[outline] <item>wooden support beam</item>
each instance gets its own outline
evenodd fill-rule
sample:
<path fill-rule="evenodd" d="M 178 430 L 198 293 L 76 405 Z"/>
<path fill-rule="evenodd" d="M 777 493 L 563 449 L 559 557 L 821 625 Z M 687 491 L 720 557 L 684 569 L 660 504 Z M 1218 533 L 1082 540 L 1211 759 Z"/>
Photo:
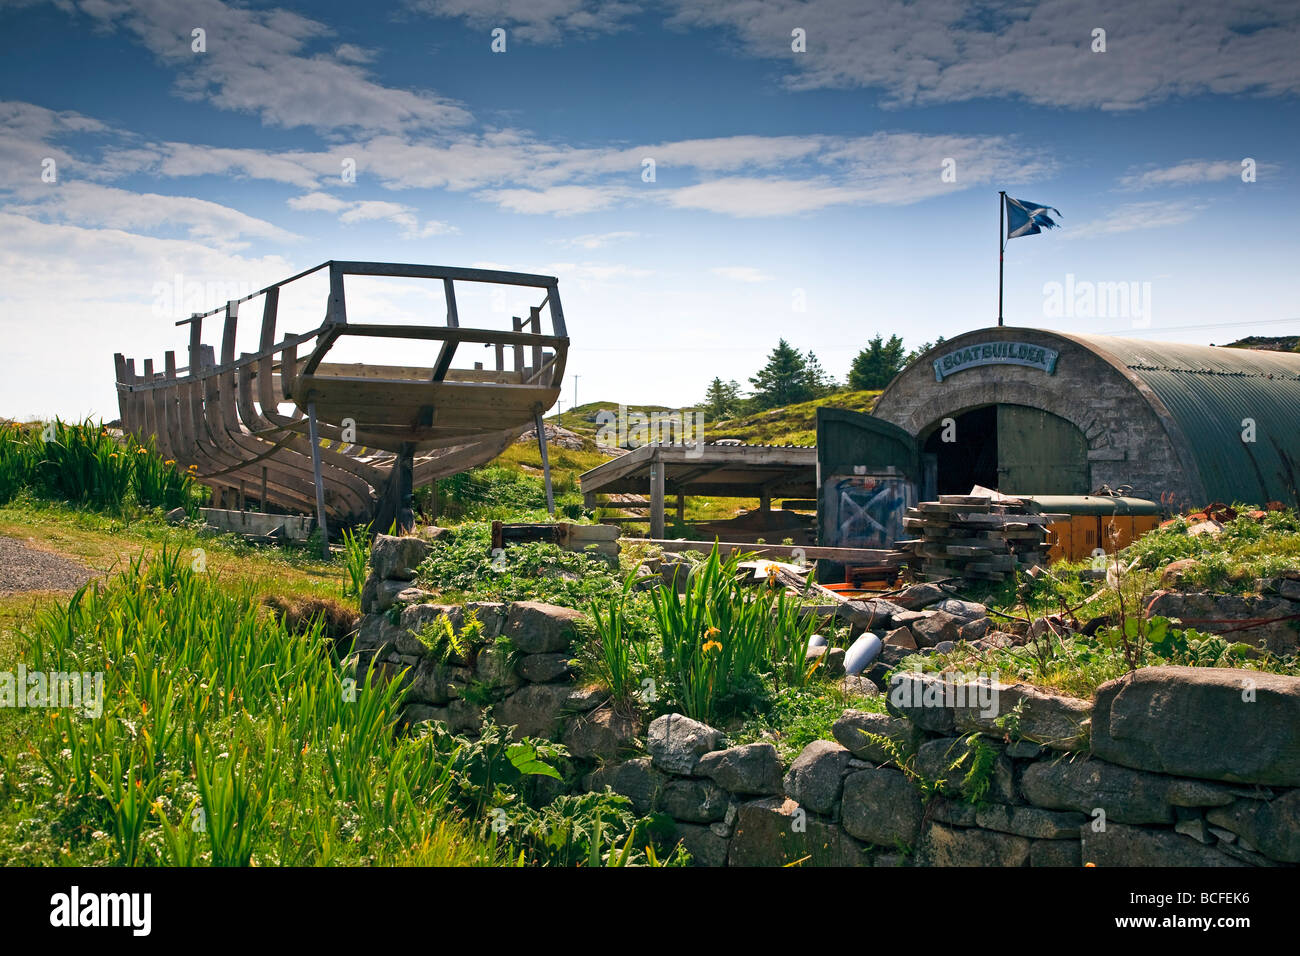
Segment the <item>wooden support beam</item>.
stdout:
<path fill-rule="evenodd" d="M 453 282 L 450 278 L 443 279 L 447 310 L 447 326 L 453 328 L 459 327 L 459 322 L 458 311 Z"/>
<path fill-rule="evenodd" d="M 651 461 L 651 537 L 656 538 L 663 538 L 665 533 L 665 500 L 664 465 L 657 447 Z"/>
<path fill-rule="evenodd" d="M 396 478 L 396 522 L 398 534 L 409 534 L 414 530 L 415 520 L 413 504 L 413 472 L 414 444 L 408 442 L 401 445 L 394 466 Z"/>
<path fill-rule="evenodd" d="M 347 318 L 342 263 L 331 262 L 329 271 L 330 283 L 330 291 L 327 314 L 327 321 L 332 324 L 347 324 Z"/>
<path fill-rule="evenodd" d="M 433 370 L 432 380 L 437 383 L 444 380 L 451 366 L 457 346 L 456 341 L 444 341 L 441 347 L 439 355 Z"/>
<path fill-rule="evenodd" d="M 534 335 L 541 335 L 540 309 L 533 306 L 530 310 L 530 320 L 531 330 Z M 535 345 L 532 349 L 532 366 L 535 373 L 541 369 L 542 365 L 542 349 L 540 345 Z"/>
<path fill-rule="evenodd" d="M 555 513 L 551 474 L 549 464 L 545 427 L 541 409 L 539 407 L 535 413 L 535 426 L 543 471 L 548 513 L 553 517 Z"/>
<path fill-rule="evenodd" d="M 309 402 L 308 409 L 309 439 L 311 446 L 312 464 L 314 477 L 318 527 L 321 537 L 322 558 L 329 558 L 329 548 L 328 529 L 325 504 L 324 484 L 322 478 L 321 450 L 314 402 Z"/>
<path fill-rule="evenodd" d="M 512 330 L 514 366 L 514 371 L 521 371 L 524 367 L 524 357 L 522 339 L 523 320 L 518 317 L 512 317 Z"/>

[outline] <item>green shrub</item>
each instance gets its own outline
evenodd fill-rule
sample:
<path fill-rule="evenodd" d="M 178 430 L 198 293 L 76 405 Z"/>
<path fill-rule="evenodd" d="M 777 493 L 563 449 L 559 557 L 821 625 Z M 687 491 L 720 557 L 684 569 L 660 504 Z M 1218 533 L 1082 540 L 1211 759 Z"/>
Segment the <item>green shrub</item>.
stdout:
<path fill-rule="evenodd" d="M 120 440 L 103 427 L 88 420 L 80 424 L 67 424 L 57 419 L 43 426 L 0 425 L 0 503 L 10 499 L 24 488 L 41 498 L 72 503 L 119 514 L 132 505 L 169 510 L 181 506 L 192 513 L 206 493 L 190 475 L 178 469 L 174 461 L 160 458 L 152 435 L 142 443 L 129 435 Z"/>
<path fill-rule="evenodd" d="M 634 707 L 642 676 L 647 670 L 650 657 L 647 634 L 637 626 L 635 616 L 629 612 L 631 590 L 638 578 L 635 571 L 626 578 L 623 589 L 619 594 L 607 597 L 604 602 L 593 601 L 590 606 L 595 638 L 584 661 L 588 666 L 583 669 L 609 691 L 615 704 L 625 708 Z"/>
<path fill-rule="evenodd" d="M 344 529 L 342 533 L 345 573 L 342 592 L 344 597 L 354 596 L 360 598 L 367 574 L 371 545 L 369 531 L 371 525 L 367 524 L 358 528 Z"/>
<path fill-rule="evenodd" d="M 621 576 L 601 558 L 564 550 L 553 544 L 538 542 L 513 545 L 494 555 L 490 546 L 490 524 L 472 523 L 458 527 L 454 539 L 433 541 L 427 557 L 418 570 L 418 583 L 423 587 L 440 593 L 449 600 L 461 598 L 504 601 L 535 600 L 578 608 L 586 606 L 590 601 L 618 594 L 624 585 Z"/>
<path fill-rule="evenodd" d="M 807 643 L 817 624 L 815 616 L 804 612 L 799 600 L 786 595 L 784 587 L 751 588 L 742 582 L 739 564 L 747 556 L 735 555 L 723 561 L 716 544 L 708 558 L 691 572 L 684 595 L 671 588 L 657 588 L 651 591 L 667 675 L 687 716 L 707 722 L 716 717 L 743 711 L 764 694 L 764 678 L 768 677 L 776 688 L 802 685 L 807 677 L 806 659 Z"/>
<path fill-rule="evenodd" d="M 490 464 L 438 480 L 439 520 L 546 520 L 546 500 L 544 478 L 499 464 Z M 552 487 L 557 516 L 573 520 L 580 519 L 585 513 L 581 494 L 571 480 L 557 476 Z M 430 496 L 427 491 L 419 500 L 424 501 Z"/>

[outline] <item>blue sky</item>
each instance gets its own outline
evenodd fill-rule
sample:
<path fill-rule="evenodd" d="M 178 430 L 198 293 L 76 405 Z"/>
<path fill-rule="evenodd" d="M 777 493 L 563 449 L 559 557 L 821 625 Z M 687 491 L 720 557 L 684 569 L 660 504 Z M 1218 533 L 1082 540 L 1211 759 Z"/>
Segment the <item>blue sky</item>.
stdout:
<path fill-rule="evenodd" d="M 0 0 L 0 327 L 8 369 L 0 381 L 0 415 L 116 417 L 111 353 L 156 357 L 183 344 L 173 322 L 194 303 L 160 302 L 159 288 L 198 282 L 210 307 L 332 257 L 488 266 L 558 275 L 573 344 L 564 401 L 602 399 L 684 405 L 697 401 L 713 375 L 745 381 L 780 336 L 815 353 L 836 377 L 873 333 L 898 334 L 910 345 L 994 323 L 997 291 L 997 190 L 1059 208 L 1062 228 L 1007 245 L 1007 324 L 1202 342 L 1298 331 L 1297 255 L 1300 9 L 1293 3 L 1080 2 L 858 3 L 841 0 L 726 0 L 645 4 L 629 0 L 416 0 L 395 4 L 220 2 L 216 0 Z M 1048 291 L 1069 283 L 1133 283 L 1134 299 L 1114 314 L 1057 314 Z M 358 289 L 358 311 L 393 321 L 425 321 L 432 301 L 409 289 Z M 322 297 L 307 289 L 297 311 L 304 329 L 318 322 Z M 206 51 L 192 51 L 192 29 L 205 29 Z M 792 51 L 793 29 L 806 31 L 806 52 Z M 505 30 L 506 52 L 490 50 L 496 28 Z M 345 159 L 356 161 L 354 184 L 339 176 Z M 642 181 L 644 159 L 655 160 L 655 181 Z M 53 159 L 57 181 L 42 181 L 44 160 Z M 1242 160 L 1254 160 L 1254 182 L 1242 181 Z M 1105 30 L 1105 52 L 1093 52 L 1094 30 Z M 490 311 L 473 324 L 500 326 Z"/>

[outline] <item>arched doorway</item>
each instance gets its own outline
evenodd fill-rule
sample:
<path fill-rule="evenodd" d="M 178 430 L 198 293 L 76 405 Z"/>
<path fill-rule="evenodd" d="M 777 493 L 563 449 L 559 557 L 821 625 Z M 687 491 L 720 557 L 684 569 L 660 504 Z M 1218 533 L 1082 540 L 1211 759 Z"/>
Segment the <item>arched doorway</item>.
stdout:
<path fill-rule="evenodd" d="M 976 484 L 1010 494 L 1088 494 L 1091 490 L 1086 437 L 1071 422 L 1038 408 L 1021 405 L 999 404 L 974 408 L 934 423 L 922 435 L 923 461 L 938 494 L 966 494 Z"/>

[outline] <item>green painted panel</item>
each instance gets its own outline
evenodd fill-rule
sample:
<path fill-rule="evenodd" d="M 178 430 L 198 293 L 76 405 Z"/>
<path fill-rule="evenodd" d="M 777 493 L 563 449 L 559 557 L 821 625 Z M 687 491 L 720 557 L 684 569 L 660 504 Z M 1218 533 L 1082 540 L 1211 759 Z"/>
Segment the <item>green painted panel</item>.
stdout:
<path fill-rule="evenodd" d="M 894 424 L 867 414 L 822 406 L 817 409 L 817 444 L 819 468 L 823 476 L 835 473 L 854 473 L 854 468 L 865 466 L 869 469 L 895 467 L 912 481 L 918 481 L 921 472 L 918 448 L 914 437 Z"/>
<path fill-rule="evenodd" d="M 999 491 L 1010 494 L 1085 495 L 1091 491 L 1086 438 L 1073 424 L 1042 410 L 1018 405 L 999 405 L 997 426 Z"/>
<path fill-rule="evenodd" d="M 918 446 L 912 435 L 895 425 L 873 416 L 847 410 L 822 407 L 817 408 L 818 496 L 818 544 L 826 546 L 886 548 L 903 535 L 901 520 L 907 507 L 914 505 L 922 472 Z"/>

